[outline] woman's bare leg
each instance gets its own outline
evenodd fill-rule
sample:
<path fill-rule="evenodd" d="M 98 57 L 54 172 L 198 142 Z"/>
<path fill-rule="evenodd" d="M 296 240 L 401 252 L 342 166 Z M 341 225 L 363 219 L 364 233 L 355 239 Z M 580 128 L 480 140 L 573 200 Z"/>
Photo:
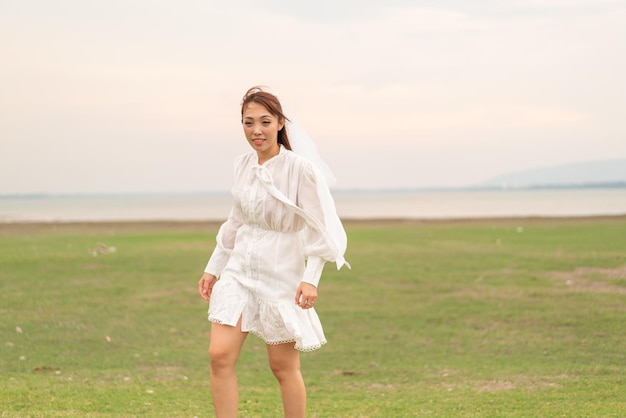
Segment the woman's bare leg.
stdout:
<path fill-rule="evenodd" d="M 270 368 L 277 379 L 280 385 L 284 411 L 285 418 L 301 418 L 305 417 L 306 409 L 306 390 L 300 369 L 300 352 L 294 348 L 295 343 L 286 343 L 288 344 L 271 345 L 267 345 Z"/>
<path fill-rule="evenodd" d="M 212 398 L 215 411 L 217 418 L 235 418 L 237 415 L 238 403 L 238 394 L 237 377 L 235 371 L 235 367 L 244 341 L 248 333 L 241 332 L 241 318 L 236 327 L 214 323 L 211 324 L 210 342 L 209 350 L 210 364 L 210 377 Z"/>

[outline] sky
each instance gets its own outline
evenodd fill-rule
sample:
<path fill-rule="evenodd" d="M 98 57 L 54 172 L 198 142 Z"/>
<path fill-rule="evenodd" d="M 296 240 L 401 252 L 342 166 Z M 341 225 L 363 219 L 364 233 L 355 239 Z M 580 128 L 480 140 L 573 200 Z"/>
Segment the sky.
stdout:
<path fill-rule="evenodd" d="M 267 85 L 293 110 L 337 178 L 336 189 L 459 187 L 477 184 L 504 173 L 565 163 L 626 157 L 626 0 L 382 0 L 297 2 L 288 0 L 0 0 L 0 194 L 60 193 L 217 192 L 230 190 L 234 156 L 252 150 L 243 137 L 239 104 L 245 91 L 253 85 Z"/>

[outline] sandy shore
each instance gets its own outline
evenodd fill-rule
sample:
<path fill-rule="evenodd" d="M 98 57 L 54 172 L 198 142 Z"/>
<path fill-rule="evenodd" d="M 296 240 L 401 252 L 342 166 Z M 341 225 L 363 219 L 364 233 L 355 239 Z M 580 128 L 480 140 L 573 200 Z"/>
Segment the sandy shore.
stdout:
<path fill-rule="evenodd" d="M 68 222 L 26 222 L 0 223 L 0 233 L 66 232 L 97 231 L 177 231 L 200 231 L 215 232 L 223 222 L 215 221 L 134 221 Z M 428 219 L 343 219 L 344 226 L 348 229 L 355 227 L 379 227 L 422 224 L 435 225 L 508 225 L 512 224 L 527 225 L 537 224 L 590 223 L 599 223 L 626 222 L 626 215 L 610 216 L 564 217 L 524 217 L 478 218 Z"/>

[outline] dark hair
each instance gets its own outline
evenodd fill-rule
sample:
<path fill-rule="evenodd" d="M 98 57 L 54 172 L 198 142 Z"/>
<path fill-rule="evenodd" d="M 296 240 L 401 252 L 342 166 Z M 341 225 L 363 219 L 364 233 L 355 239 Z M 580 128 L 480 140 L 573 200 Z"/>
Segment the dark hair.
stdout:
<path fill-rule="evenodd" d="M 256 103 L 261 105 L 267 109 L 270 113 L 278 119 L 279 123 L 285 124 L 288 120 L 282 111 L 282 107 L 277 97 L 272 94 L 262 90 L 261 86 L 256 86 L 249 89 L 244 96 L 241 103 L 241 108 L 242 118 L 246 106 L 251 103 Z M 285 126 L 284 124 L 282 129 L 278 131 L 277 142 L 285 147 L 286 149 L 291 150 L 291 147 Z"/>

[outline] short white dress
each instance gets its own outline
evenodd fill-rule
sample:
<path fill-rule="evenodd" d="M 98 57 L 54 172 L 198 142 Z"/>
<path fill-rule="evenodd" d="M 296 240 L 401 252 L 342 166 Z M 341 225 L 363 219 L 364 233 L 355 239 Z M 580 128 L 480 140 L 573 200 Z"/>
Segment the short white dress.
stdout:
<path fill-rule="evenodd" d="M 218 230 L 216 247 L 204 271 L 220 277 L 212 291 L 209 309 L 209 321 L 235 326 L 241 317 L 243 331 L 259 335 L 268 345 L 295 342 L 295 349 L 309 351 L 320 348 L 326 341 L 319 318 L 314 309 L 303 309 L 295 304 L 296 291 L 302 281 L 318 286 L 325 262 L 335 262 L 338 269 L 347 264 L 344 258 L 347 242 L 346 233 L 338 216 L 328 186 L 311 162 L 281 146 L 280 153 L 260 166 L 255 152 L 239 156 L 235 161 L 234 185 L 231 192 L 233 203 L 228 219 Z"/>

